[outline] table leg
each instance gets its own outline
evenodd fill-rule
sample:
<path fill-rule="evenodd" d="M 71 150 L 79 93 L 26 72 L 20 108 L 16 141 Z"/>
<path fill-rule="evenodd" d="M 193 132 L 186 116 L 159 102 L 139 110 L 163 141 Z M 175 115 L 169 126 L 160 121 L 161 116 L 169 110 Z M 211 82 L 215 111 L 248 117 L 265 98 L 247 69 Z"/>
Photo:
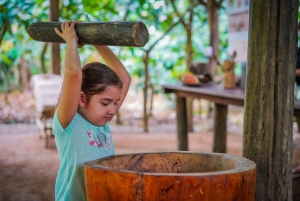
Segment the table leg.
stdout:
<path fill-rule="evenodd" d="M 180 151 L 188 151 L 188 125 L 187 121 L 186 102 L 186 98 L 182 97 L 180 97 L 176 95 L 176 109 L 177 127 L 177 131 L 178 149 Z"/>
<path fill-rule="evenodd" d="M 227 124 L 227 112 L 228 108 L 227 105 L 216 104 L 215 102 L 215 106 L 214 125 L 213 132 L 214 136 L 213 143 L 213 152 L 224 153 L 226 153 L 226 142 Z"/>

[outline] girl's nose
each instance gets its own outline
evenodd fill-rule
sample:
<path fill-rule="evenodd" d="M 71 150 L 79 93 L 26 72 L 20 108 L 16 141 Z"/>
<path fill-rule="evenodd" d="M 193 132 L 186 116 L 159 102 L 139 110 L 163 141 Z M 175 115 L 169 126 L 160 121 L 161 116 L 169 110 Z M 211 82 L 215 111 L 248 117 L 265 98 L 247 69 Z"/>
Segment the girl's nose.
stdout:
<path fill-rule="evenodd" d="M 108 114 L 113 115 L 117 112 L 116 106 L 114 105 L 113 105 L 109 107 Z"/>

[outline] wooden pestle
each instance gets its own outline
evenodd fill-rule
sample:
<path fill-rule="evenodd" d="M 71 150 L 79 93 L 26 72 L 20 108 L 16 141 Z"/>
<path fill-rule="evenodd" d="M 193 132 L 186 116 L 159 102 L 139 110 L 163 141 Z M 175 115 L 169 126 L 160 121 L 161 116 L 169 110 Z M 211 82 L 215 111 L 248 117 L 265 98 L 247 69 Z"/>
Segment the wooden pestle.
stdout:
<path fill-rule="evenodd" d="M 149 34 L 147 28 L 144 23 L 139 21 L 135 22 L 116 21 L 114 22 L 76 22 L 75 29 L 79 39 L 79 44 L 107 45 L 110 46 L 122 46 L 143 47 L 147 43 L 149 38 Z M 66 43 L 63 39 L 55 33 L 54 28 L 58 28 L 61 32 L 61 22 L 36 22 L 31 24 L 28 28 L 28 35 L 35 40 L 45 42 Z"/>

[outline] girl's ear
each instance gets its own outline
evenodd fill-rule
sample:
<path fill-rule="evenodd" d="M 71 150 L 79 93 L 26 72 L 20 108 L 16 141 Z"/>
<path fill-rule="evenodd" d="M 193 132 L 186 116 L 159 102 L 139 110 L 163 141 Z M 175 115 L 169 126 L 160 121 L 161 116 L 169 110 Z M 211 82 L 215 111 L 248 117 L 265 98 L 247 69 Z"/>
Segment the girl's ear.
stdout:
<path fill-rule="evenodd" d="M 86 96 L 81 90 L 79 100 L 79 105 L 82 107 L 86 106 Z"/>

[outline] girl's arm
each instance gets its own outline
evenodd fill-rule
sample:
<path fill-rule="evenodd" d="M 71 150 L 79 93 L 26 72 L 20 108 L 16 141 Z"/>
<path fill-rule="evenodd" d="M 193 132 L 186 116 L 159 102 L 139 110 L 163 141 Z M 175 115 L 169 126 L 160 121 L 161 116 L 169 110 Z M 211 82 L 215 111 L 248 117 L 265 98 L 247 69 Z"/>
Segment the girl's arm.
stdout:
<path fill-rule="evenodd" d="M 97 50 L 104 60 L 107 66 L 111 68 L 119 77 L 121 80 L 123 84 L 123 87 L 121 97 L 118 103 L 118 109 L 119 109 L 123 102 L 127 94 L 131 81 L 131 77 L 130 75 L 117 56 L 111 51 L 109 47 L 105 46 L 95 45 L 94 46 Z"/>
<path fill-rule="evenodd" d="M 82 77 L 81 64 L 78 51 L 78 47 L 77 43 L 78 39 L 76 32 L 74 28 L 76 22 L 65 22 L 61 24 L 62 33 L 57 29 L 54 30 L 60 37 L 64 39 L 67 44 L 66 52 L 64 61 L 63 72 L 64 80 L 60 97 L 58 104 L 57 111 L 58 118 L 63 128 L 66 128 L 70 123 L 77 111 L 80 96 Z"/>

